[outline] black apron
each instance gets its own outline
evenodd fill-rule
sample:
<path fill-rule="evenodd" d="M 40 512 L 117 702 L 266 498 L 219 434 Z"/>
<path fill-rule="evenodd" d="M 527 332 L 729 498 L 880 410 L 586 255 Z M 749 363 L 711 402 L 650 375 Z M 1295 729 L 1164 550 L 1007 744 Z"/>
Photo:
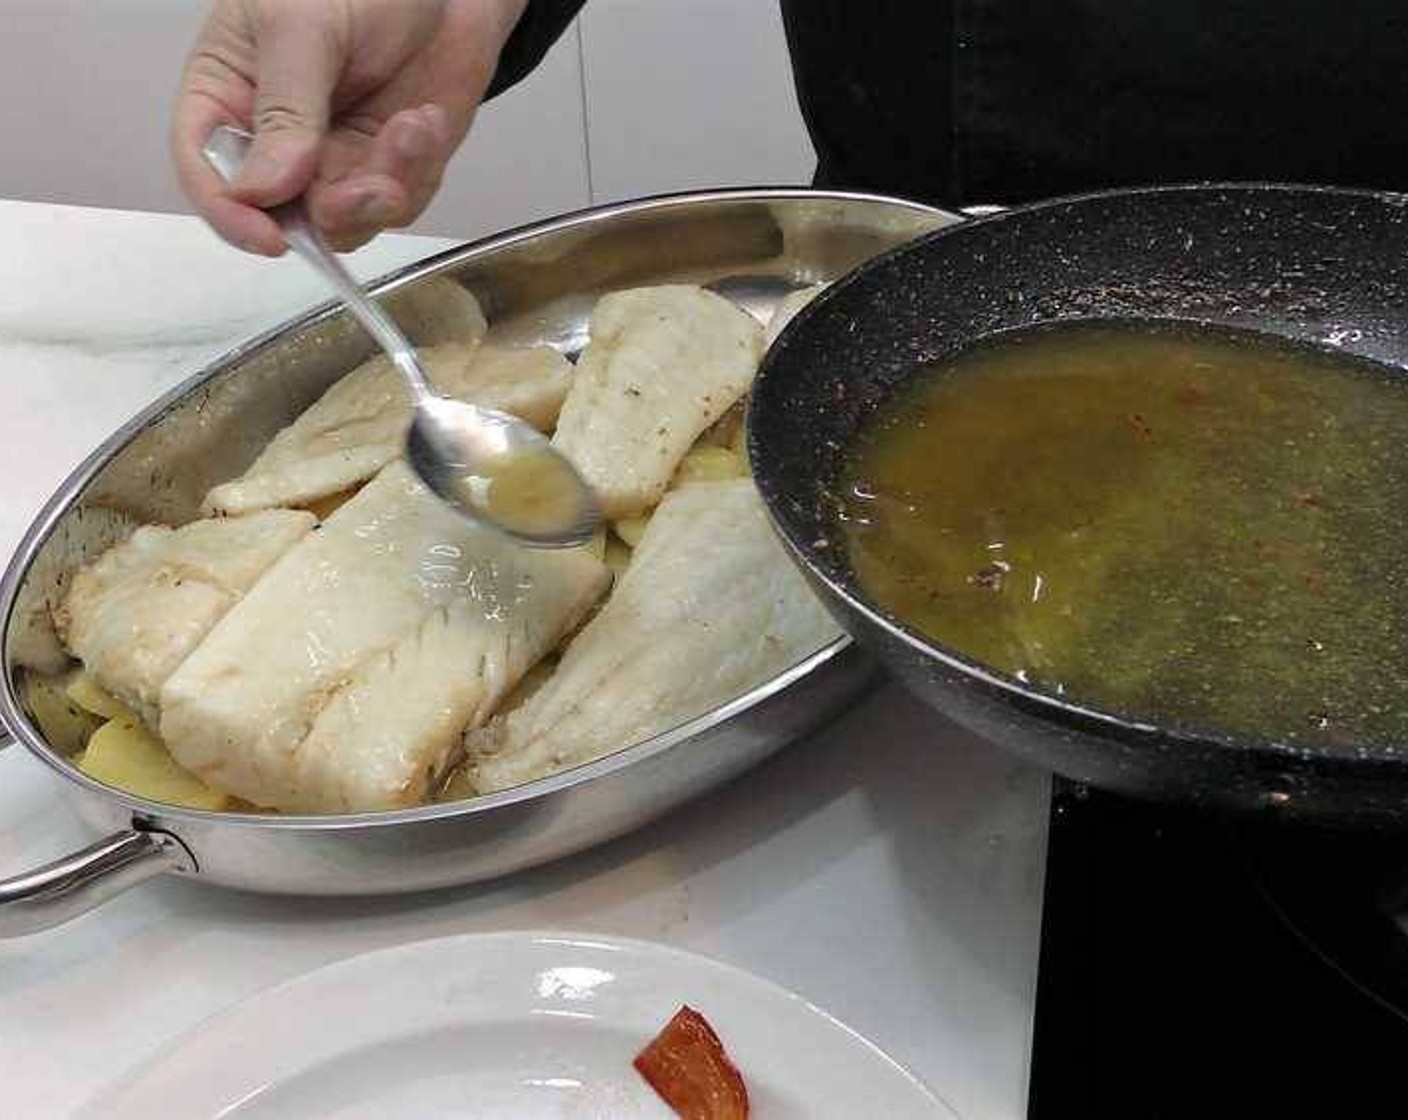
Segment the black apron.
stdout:
<path fill-rule="evenodd" d="M 781 0 L 799 100 L 818 157 L 817 184 L 906 195 L 949 206 L 1016 202 L 1112 186 L 1238 178 L 1408 189 L 1408 6 L 1379 0 L 1042 0 Z M 527 71 L 580 7 L 582 0 L 533 0 L 500 68 L 504 85 Z M 730 80 L 728 59 L 719 58 L 720 80 Z"/>

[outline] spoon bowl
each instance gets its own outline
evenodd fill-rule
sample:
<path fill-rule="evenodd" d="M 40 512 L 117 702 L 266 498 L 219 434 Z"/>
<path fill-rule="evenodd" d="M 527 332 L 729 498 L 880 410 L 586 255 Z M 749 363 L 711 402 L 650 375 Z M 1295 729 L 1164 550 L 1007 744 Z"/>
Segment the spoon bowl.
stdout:
<path fill-rule="evenodd" d="M 450 505 L 474 511 L 471 515 L 528 546 L 545 548 L 574 547 L 590 539 L 601 521 L 593 497 L 579 475 L 540 432 L 507 413 L 432 394 L 422 399 L 408 431 L 405 456 L 409 465 L 430 490 Z"/>
<path fill-rule="evenodd" d="M 571 547 L 581 544 L 593 535 L 602 518 L 593 494 L 571 463 L 534 427 L 511 415 L 436 393 L 413 346 L 381 306 L 368 297 L 317 232 L 299 198 L 269 209 L 291 247 L 323 276 L 344 301 L 348 309 L 388 355 L 405 380 L 413 402 L 413 419 L 407 433 L 404 455 L 412 470 L 433 493 L 470 519 L 530 547 Z M 202 149 L 208 163 L 227 184 L 235 179 L 254 137 L 230 126 L 217 126 Z"/>

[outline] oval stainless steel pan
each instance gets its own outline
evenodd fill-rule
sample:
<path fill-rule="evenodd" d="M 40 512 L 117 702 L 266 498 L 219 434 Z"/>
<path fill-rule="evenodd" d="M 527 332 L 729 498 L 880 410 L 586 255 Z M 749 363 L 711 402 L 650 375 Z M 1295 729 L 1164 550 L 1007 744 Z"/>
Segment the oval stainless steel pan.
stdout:
<path fill-rule="evenodd" d="M 44 621 L 68 574 L 140 522 L 181 523 L 193 517 L 208 486 L 242 472 L 270 437 L 371 351 L 370 340 L 331 304 L 284 325 L 225 356 L 124 426 L 75 471 L 34 521 L 0 585 L 4 654 L 0 717 L 13 736 L 61 779 L 78 813 L 103 839 L 42 869 L 0 882 L 0 937 L 53 926 L 152 875 L 170 872 L 255 891 L 314 894 L 392 893 L 467 883 L 541 863 L 625 832 L 738 773 L 825 719 L 851 699 L 872 675 L 871 662 L 844 638 L 723 708 L 595 763 L 495 795 L 395 812 L 319 817 L 249 815 L 177 809 L 130 795 L 88 779 L 43 739 L 18 699 L 23 666 L 56 661 L 60 654 Z M 570 353 L 581 348 L 594 299 L 609 288 L 679 280 L 707 283 L 760 314 L 796 285 L 835 279 L 877 253 L 958 218 L 916 204 L 860 194 L 774 189 L 705 192 L 613 205 L 541 223 L 432 257 L 374 285 L 377 296 L 390 296 L 435 277 L 451 277 L 475 292 L 500 339 L 551 343 Z"/>
<path fill-rule="evenodd" d="M 749 436 L 755 478 L 788 544 L 844 625 L 922 697 L 979 733 L 1041 765 L 1090 784 L 1147 797 L 1357 826 L 1408 827 L 1408 743 L 1390 742 L 1345 749 L 1241 741 L 1165 728 L 1077 705 L 1002 676 L 921 635 L 875 606 L 856 583 L 826 495 L 836 482 L 844 451 L 867 415 L 919 366 L 1004 329 L 1079 319 L 1173 319 L 1252 329 L 1368 357 L 1408 371 L 1408 196 L 1270 185 L 1228 185 L 1123 191 L 1036 204 L 937 233 L 868 263 L 816 300 L 785 329 L 765 360 L 754 390 Z"/>

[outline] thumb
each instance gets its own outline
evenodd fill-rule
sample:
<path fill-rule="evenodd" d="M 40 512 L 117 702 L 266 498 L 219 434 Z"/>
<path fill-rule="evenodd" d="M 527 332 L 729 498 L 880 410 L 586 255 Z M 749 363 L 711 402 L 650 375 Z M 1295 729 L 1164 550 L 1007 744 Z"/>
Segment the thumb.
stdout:
<path fill-rule="evenodd" d="M 298 196 L 310 185 L 318 165 L 319 149 L 328 127 L 331 97 L 343 64 L 340 38 L 329 18 L 311 15 L 303 4 L 268 5 L 270 15 L 259 29 L 256 91 L 253 110 L 254 141 L 231 191 L 236 199 L 258 207 L 269 207 Z"/>

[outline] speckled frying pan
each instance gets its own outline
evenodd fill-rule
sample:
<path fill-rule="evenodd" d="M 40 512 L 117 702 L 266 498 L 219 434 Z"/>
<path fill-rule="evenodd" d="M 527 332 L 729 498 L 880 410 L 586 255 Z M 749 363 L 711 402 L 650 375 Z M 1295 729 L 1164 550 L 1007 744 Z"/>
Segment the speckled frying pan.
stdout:
<path fill-rule="evenodd" d="M 1227 185 L 1121 191 L 1043 203 L 942 230 L 866 264 L 827 292 L 796 318 L 770 351 L 756 387 L 749 422 L 754 472 L 786 542 L 847 629 L 933 706 L 994 741 L 1043 766 L 1086 783 L 1142 796 L 1354 825 L 1408 827 L 1408 743 L 1365 744 L 1361 749 L 1294 747 L 1176 731 L 1074 705 L 983 668 L 887 616 L 858 590 L 826 498 L 858 425 L 916 366 L 957 350 L 992 332 L 1041 323 L 1096 318 L 1178 319 L 1255 329 L 1408 367 L 1408 196 L 1269 185 Z"/>

